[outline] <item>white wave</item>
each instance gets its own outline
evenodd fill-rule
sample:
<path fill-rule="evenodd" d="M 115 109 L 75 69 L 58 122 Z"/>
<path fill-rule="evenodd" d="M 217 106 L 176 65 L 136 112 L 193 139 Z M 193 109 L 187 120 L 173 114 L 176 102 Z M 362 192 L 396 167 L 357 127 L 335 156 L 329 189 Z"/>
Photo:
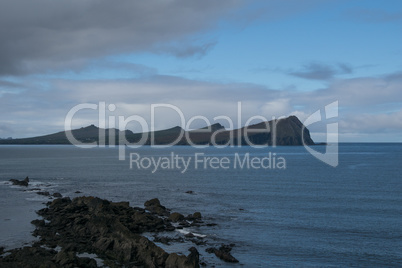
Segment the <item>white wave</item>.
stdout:
<path fill-rule="evenodd" d="M 204 235 L 196 233 L 189 231 L 187 231 L 189 230 L 184 228 L 182 229 L 177 229 L 177 231 L 185 235 L 190 234 L 188 233 L 192 233 L 194 236 L 204 238 L 207 236 L 205 235 Z"/>

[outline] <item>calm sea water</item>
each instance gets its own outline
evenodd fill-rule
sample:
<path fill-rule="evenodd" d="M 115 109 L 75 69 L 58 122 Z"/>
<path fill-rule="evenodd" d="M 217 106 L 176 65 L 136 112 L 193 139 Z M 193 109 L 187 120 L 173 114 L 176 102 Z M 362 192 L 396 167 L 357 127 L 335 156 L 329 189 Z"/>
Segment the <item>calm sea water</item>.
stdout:
<path fill-rule="evenodd" d="M 227 265 L 199 249 L 207 263 L 222 267 L 313 266 L 402 266 L 402 144 L 341 144 L 340 149 L 339 166 L 334 168 L 324 164 L 307 153 L 303 147 L 284 147 L 257 149 L 247 147 L 219 149 L 215 148 L 197 149 L 189 147 L 155 148 L 143 147 L 135 150 L 127 148 L 127 153 L 136 153 L 142 158 L 171 157 L 171 153 L 191 160 L 187 172 L 178 168 L 160 169 L 153 173 L 151 169 L 130 169 L 129 160 L 118 161 L 118 148 L 81 149 L 71 146 L 0 146 L 0 244 L 8 248 L 20 246 L 32 240 L 30 233 L 34 228 L 29 222 L 36 217 L 35 210 L 40 209 L 47 198 L 11 185 L 7 181 L 12 178 L 23 179 L 29 175 L 32 184 L 27 189 L 38 188 L 72 197 L 80 195 L 92 195 L 117 201 L 130 201 L 131 206 L 142 206 L 146 200 L 158 197 L 165 206 L 184 214 L 200 211 L 207 222 L 218 223 L 216 227 L 205 227 L 189 230 L 206 236 L 209 243 L 234 243 L 233 255 L 240 260 L 240 264 Z M 277 161 L 282 156 L 286 162 L 286 169 L 234 169 L 233 163 L 236 152 L 241 156 L 249 153 L 249 157 L 266 158 L 269 152 L 274 153 Z M 194 153 L 203 153 L 206 157 L 228 158 L 231 162 L 228 169 L 201 168 L 201 163 L 195 170 Z M 182 244 L 164 248 L 185 253 L 189 245 Z M 74 194 L 79 190 L 83 194 Z M 194 195 L 185 192 L 193 191 Z"/>

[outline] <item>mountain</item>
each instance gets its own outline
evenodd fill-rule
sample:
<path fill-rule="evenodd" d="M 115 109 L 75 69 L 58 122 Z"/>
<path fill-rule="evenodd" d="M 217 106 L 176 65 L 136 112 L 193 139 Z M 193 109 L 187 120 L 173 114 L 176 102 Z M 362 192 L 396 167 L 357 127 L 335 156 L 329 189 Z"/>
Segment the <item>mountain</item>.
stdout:
<path fill-rule="evenodd" d="M 311 139 L 309 131 L 300 121 L 296 116 L 291 116 L 286 118 L 264 122 L 233 130 L 226 130 L 222 125 L 218 123 L 199 129 L 187 131 L 178 126 L 169 129 L 151 132 L 139 133 L 134 133 L 129 130 L 121 131 L 117 129 L 102 129 L 93 125 L 69 131 L 63 131 L 48 135 L 29 138 L 0 140 L 0 144 L 71 144 L 67 137 L 72 135 L 79 143 L 90 143 L 99 142 L 102 144 L 115 144 L 166 145 L 170 144 L 175 145 L 258 145 L 303 145 L 303 140 L 305 145 L 315 145 L 314 141 Z"/>

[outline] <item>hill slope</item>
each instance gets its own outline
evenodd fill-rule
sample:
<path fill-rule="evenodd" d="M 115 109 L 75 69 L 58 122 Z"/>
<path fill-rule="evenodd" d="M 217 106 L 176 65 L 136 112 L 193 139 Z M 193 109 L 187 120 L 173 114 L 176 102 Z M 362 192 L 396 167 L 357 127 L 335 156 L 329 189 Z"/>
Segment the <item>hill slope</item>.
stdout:
<path fill-rule="evenodd" d="M 315 145 L 314 141 L 311 139 L 309 131 L 300 121 L 296 116 L 291 116 L 283 119 L 264 122 L 233 130 L 227 130 L 221 125 L 217 123 L 197 130 L 187 131 L 177 126 L 169 129 L 151 132 L 141 133 L 134 133 L 129 130 L 122 131 L 115 129 L 101 129 L 93 125 L 67 132 L 63 131 L 48 135 L 29 138 L 5 140 L 0 140 L 0 144 L 71 144 L 66 134 L 70 134 L 80 143 L 88 143 L 101 142 L 101 144 L 117 144 L 121 145 L 137 143 L 143 145 L 194 145 L 254 145 Z"/>

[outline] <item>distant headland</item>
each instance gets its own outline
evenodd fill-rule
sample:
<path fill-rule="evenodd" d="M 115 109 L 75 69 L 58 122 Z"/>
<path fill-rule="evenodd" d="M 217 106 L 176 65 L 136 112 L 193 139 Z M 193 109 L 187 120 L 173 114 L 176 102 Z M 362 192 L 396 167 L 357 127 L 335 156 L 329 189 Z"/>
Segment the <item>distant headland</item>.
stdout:
<path fill-rule="evenodd" d="M 138 145 L 255 145 L 268 146 L 277 145 L 281 146 L 292 145 L 316 145 L 310 136 L 310 132 L 296 116 L 290 116 L 286 118 L 273 120 L 243 127 L 239 129 L 230 130 L 226 130 L 222 125 L 218 123 L 199 129 L 187 131 L 178 126 L 168 129 L 150 132 L 138 133 L 134 133 L 129 130 L 121 131 L 115 128 L 103 129 L 93 125 L 69 131 L 63 131 L 47 135 L 27 138 L 13 139 L 4 139 L 0 140 L 0 144 L 87 144 L 122 145 L 129 145 L 133 144 Z"/>

